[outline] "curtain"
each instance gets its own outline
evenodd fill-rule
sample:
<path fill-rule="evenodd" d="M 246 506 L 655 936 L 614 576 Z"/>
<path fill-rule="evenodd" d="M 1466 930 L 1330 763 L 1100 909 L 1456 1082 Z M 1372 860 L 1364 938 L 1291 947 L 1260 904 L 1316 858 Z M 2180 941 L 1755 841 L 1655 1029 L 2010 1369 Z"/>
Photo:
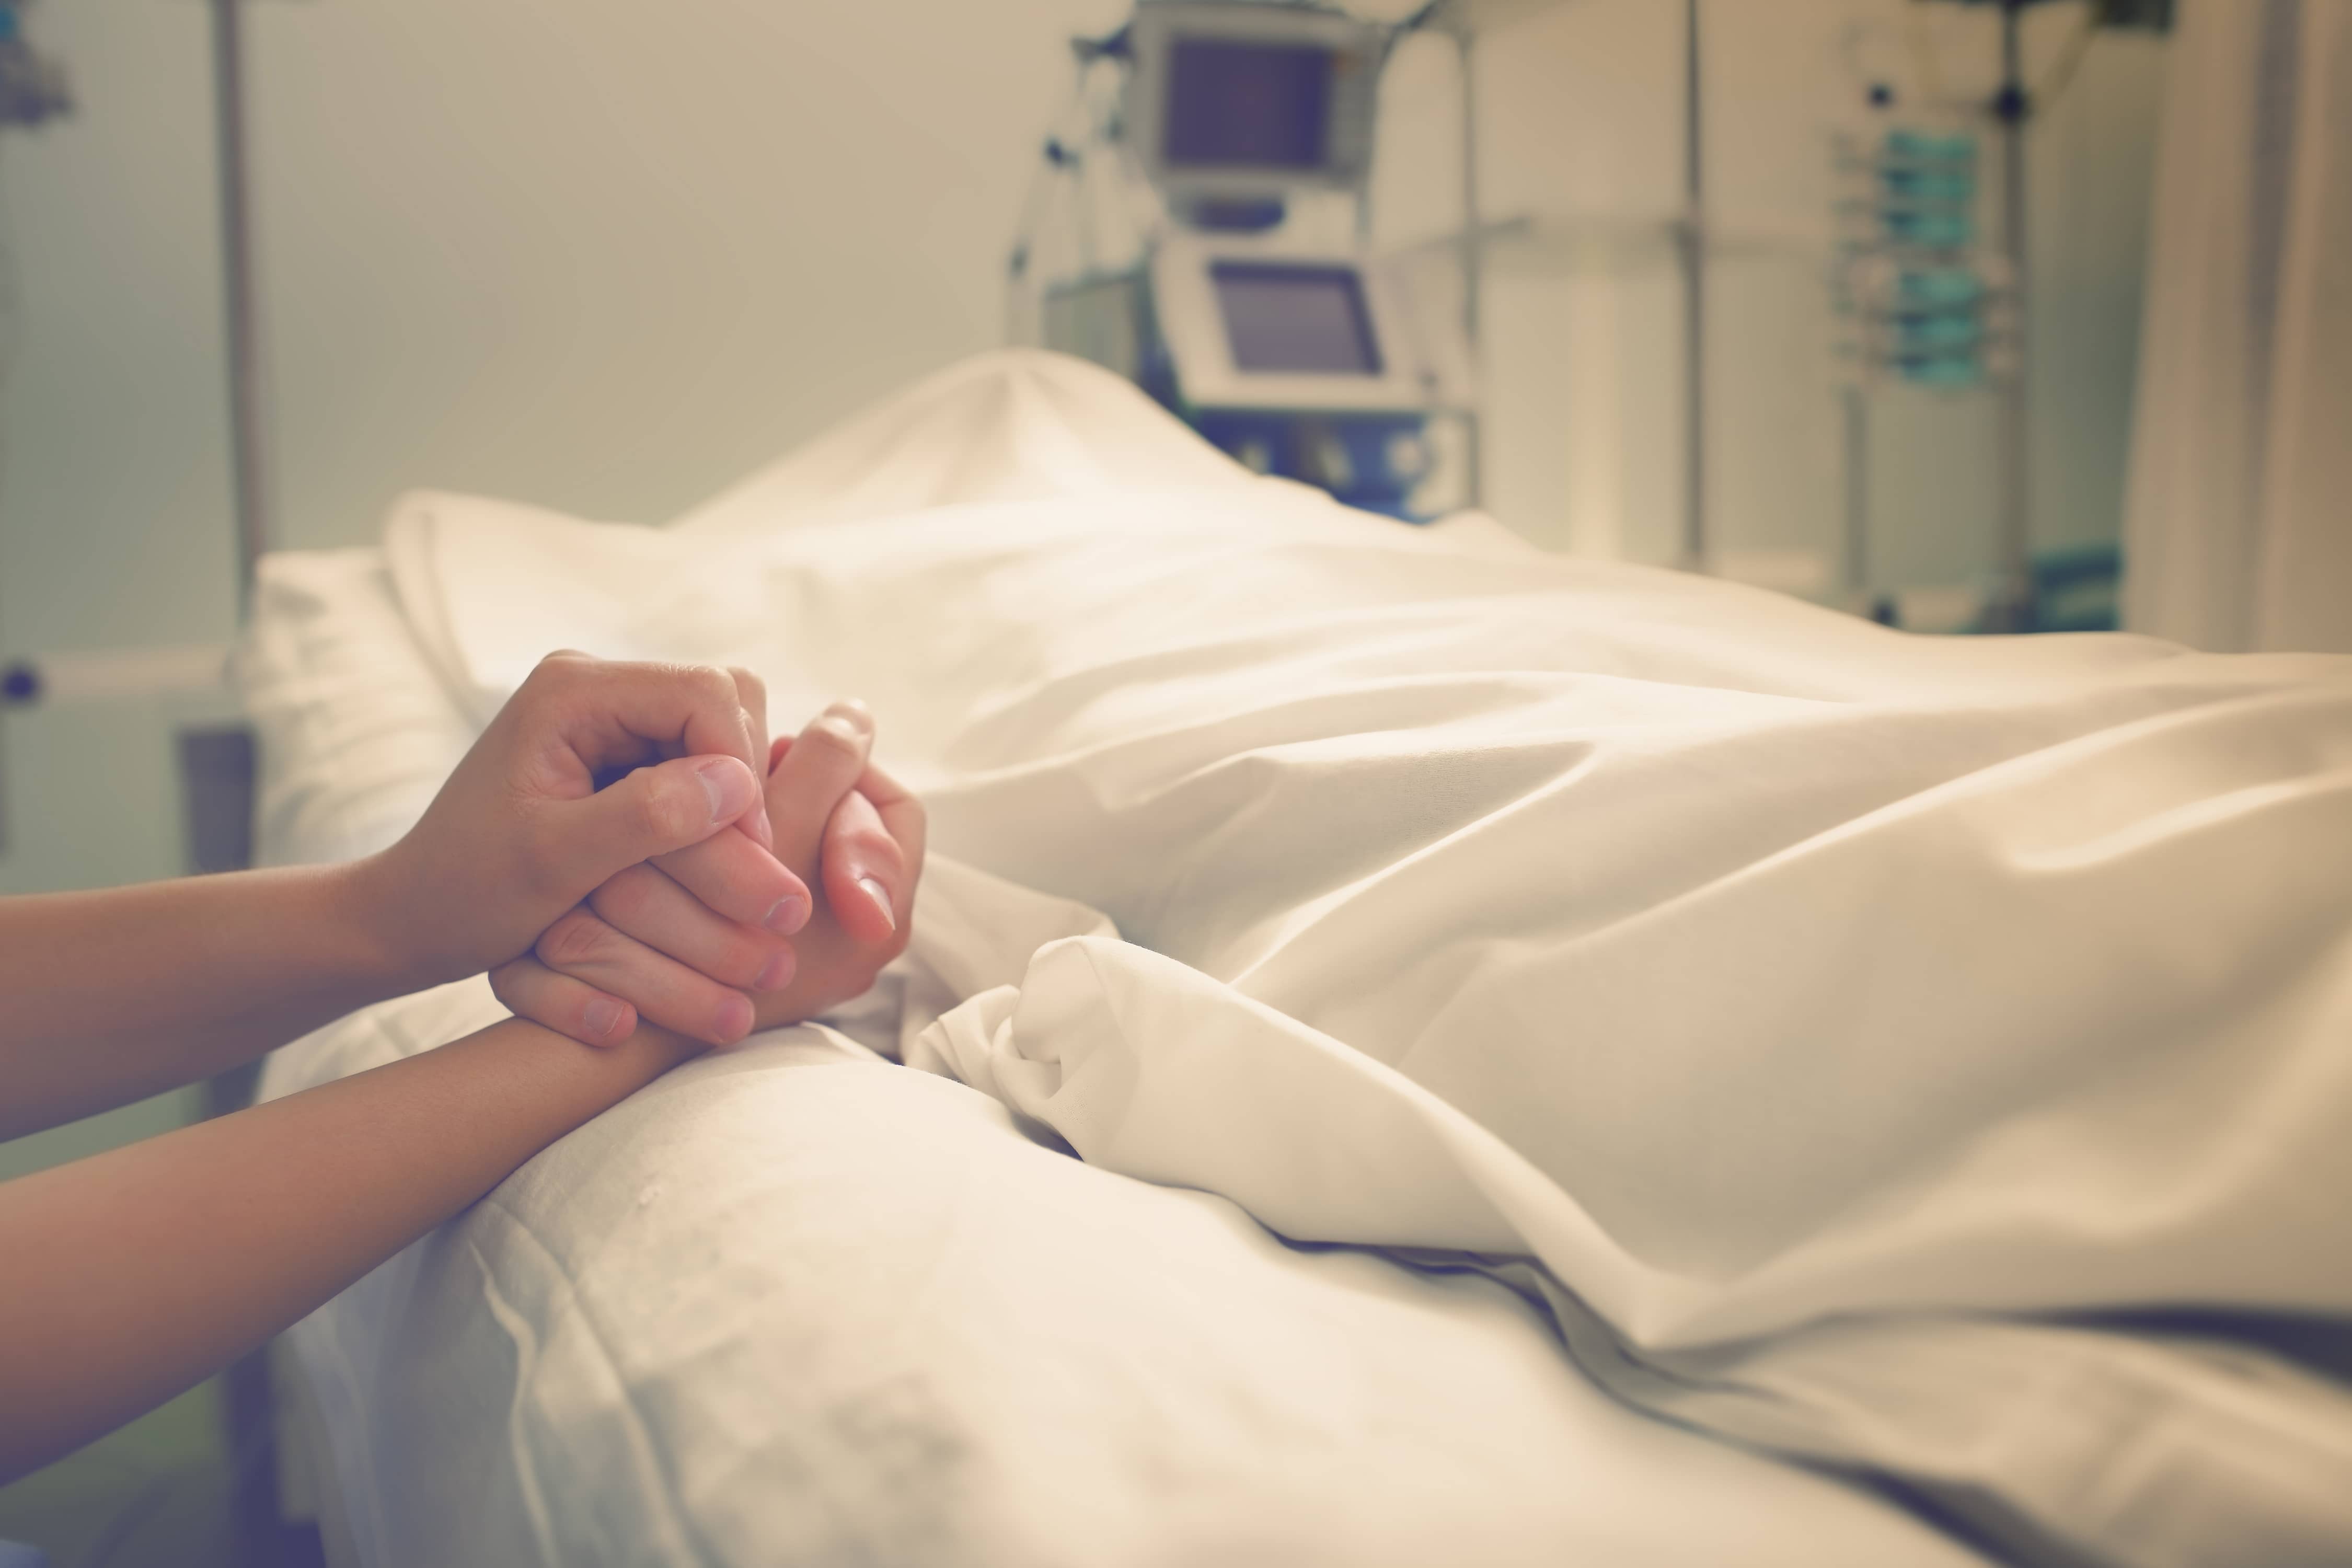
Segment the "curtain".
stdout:
<path fill-rule="evenodd" d="M 2131 628 L 2217 650 L 2288 649 L 2352 651 L 2352 0 L 2182 0 L 2172 54 L 2160 147 L 2126 524 L 2125 623 Z"/>

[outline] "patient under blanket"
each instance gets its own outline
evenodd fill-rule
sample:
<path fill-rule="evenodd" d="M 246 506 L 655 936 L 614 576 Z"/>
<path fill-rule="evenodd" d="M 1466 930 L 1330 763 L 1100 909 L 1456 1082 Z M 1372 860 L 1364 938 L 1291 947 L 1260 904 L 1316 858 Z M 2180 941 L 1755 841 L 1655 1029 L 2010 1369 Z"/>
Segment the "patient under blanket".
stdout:
<path fill-rule="evenodd" d="M 417 494 L 396 508 L 385 541 L 402 607 L 440 679 L 479 723 L 546 649 L 744 663 L 768 678 L 779 732 L 838 691 L 873 705 L 887 759 L 929 802 L 935 852 L 908 959 L 841 1024 L 911 1065 L 972 1084 L 1092 1165 L 1228 1197 L 1284 1238 L 1380 1247 L 1429 1270 L 1479 1269 L 1544 1306 L 1579 1366 L 1635 1406 L 1747 1444 L 1892 1480 L 2026 1560 L 2139 1565 L 2352 1561 L 2352 1390 L 2250 1332 L 2267 1321 L 2352 1313 L 2352 658 L 2207 656 L 2133 636 L 1930 640 L 1701 576 L 1543 554 L 1476 515 L 1416 531 L 1240 472 L 1100 372 L 1041 355 L 961 366 L 663 530 L 591 525 L 500 502 Z M 297 1050 L 272 1070 L 278 1092 L 326 1074 Z"/>

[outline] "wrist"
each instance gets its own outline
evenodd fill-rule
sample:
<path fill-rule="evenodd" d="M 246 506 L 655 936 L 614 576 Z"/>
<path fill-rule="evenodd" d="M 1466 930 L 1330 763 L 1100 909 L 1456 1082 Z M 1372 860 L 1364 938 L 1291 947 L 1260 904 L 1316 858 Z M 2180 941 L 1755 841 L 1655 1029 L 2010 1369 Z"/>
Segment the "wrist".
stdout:
<path fill-rule="evenodd" d="M 587 1047 L 617 1050 L 647 1081 L 708 1051 L 710 1047 L 705 1044 L 642 1019 L 633 1035 L 617 1047 Z"/>
<path fill-rule="evenodd" d="M 385 996 L 403 994 L 463 977 L 466 973 L 435 953 L 427 939 L 432 925 L 401 893 L 401 875 L 389 849 L 331 868 L 328 875 L 339 926 L 352 934 L 358 962 L 367 980 Z"/>
<path fill-rule="evenodd" d="M 519 1016 L 506 1020 L 474 1037 L 480 1040 L 504 1040 L 505 1046 L 558 1076 L 543 1084 L 558 1102 L 573 1091 L 583 1098 L 565 1113 L 583 1118 L 595 1114 L 709 1048 L 705 1045 L 645 1022 L 629 1037 L 611 1047 L 591 1047 Z M 572 1090 L 555 1091 L 552 1086 L 559 1082 L 572 1085 Z"/>

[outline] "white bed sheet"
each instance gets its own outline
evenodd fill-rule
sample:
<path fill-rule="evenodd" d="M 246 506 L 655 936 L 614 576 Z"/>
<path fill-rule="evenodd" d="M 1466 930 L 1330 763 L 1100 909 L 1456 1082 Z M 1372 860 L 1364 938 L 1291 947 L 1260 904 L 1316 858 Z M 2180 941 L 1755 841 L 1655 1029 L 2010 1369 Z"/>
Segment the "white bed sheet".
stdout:
<path fill-rule="evenodd" d="M 249 627 L 233 657 L 233 674 L 261 741 L 256 805 L 256 859 L 263 865 L 324 863 L 354 858 L 391 845 L 415 823 L 478 732 L 430 666 L 397 605 L 380 549 L 280 552 L 263 559 Z"/>
<path fill-rule="evenodd" d="M 324 1415 L 355 1538 L 367 1563 L 1267 1563 L 1958 1564 L 1977 1558 L 1865 1493 L 1640 1416 L 1582 1378 L 1526 1301 L 1478 1275 L 1422 1275 L 1356 1250 L 1288 1247 L 1224 1200 L 1102 1172 L 1031 1141 L 997 1103 L 951 1081 L 886 1062 L 833 1032 L 803 1026 L 685 1068 L 539 1156 L 490 1197 L 302 1325 L 295 1341 Z M 488 1019 L 496 1009 L 469 985 L 341 1034 L 312 1070 L 354 1069 Z"/>
<path fill-rule="evenodd" d="M 1123 935 L 988 948 L 986 918 L 919 930 L 911 957 L 947 1014 L 915 1008 L 901 1047 L 1061 1133 L 1091 1164 L 1223 1194 L 1288 1237 L 1535 1256 L 1504 1271 L 1549 1299 L 1581 1362 L 1631 1400 L 1751 1442 L 1893 1474 L 1975 1514 L 2041 1562 L 2334 1563 L 2352 1552 L 2352 1394 L 2261 1349 L 2052 1321 L 2048 1314 L 2182 1305 L 2352 1315 L 2352 660 L 2208 658 L 2144 637 L 1927 640 L 1705 578 L 1543 556 L 1475 518 L 1421 531 L 1350 513 L 1297 486 L 1172 484 L 879 515 L 779 513 L 769 531 L 721 538 L 609 528 L 455 498 L 419 498 L 386 534 L 400 597 L 444 679 L 487 713 L 547 646 L 748 662 L 772 674 L 788 724 L 833 688 L 865 690 L 932 804 L 936 847 L 1114 915 Z M 957 454 L 994 433 L 1003 401 L 910 397 L 901 450 Z"/>
<path fill-rule="evenodd" d="M 1284 1245 L 1223 1198 L 1134 1180 L 1044 1148 L 995 1098 L 886 1062 L 840 1033 L 803 1026 L 683 1069 L 547 1151 L 478 1206 L 372 1276 L 296 1331 L 367 1563 L 1962 1563 L 1973 1555 L 1874 1494 L 1639 1415 L 1601 1393 L 1563 1356 L 1546 1318 L 1491 1279 L 1411 1268 L 1356 1250 Z M 243 672 L 265 739 L 264 854 L 281 861 L 364 852 L 401 831 L 469 736 L 482 692 L 436 677 L 374 552 L 272 561 Z M 1017 499 L 1083 451 L 1089 408 L 1132 431 L 1155 417 L 1055 364 L 1015 358 L 940 380 L 992 400 L 1022 438 L 964 419 L 965 445 L 899 451 L 889 494 L 861 499 L 806 479 L 843 465 L 824 451 L 698 520 L 716 534 L 819 494 L 834 521 L 950 494 L 960 473 Z M 278 1094 L 434 1044 L 496 1014 L 478 982 L 373 1009 L 278 1055 L 266 1089 Z M 1008 944 L 1095 928 L 1092 915 L 943 865 L 927 886 L 919 928 L 953 931 L 959 909 L 1019 911 Z M 1169 458 L 1146 475 L 1164 489 L 1253 491 L 1217 462 Z M 780 720 L 833 673 L 776 669 Z M 910 998 L 893 989 L 863 1021 Z"/>

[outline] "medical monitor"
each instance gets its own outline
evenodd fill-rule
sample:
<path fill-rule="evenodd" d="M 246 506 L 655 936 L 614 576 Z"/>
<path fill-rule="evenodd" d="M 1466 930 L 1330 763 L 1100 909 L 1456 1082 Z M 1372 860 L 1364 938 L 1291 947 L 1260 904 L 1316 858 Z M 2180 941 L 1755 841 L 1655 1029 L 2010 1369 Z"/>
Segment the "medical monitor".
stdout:
<path fill-rule="evenodd" d="M 1414 317 L 1401 275 L 1391 264 L 1361 252 L 1311 250 L 1265 237 L 1175 231 L 1160 237 L 1150 259 L 1137 304 L 1172 377 L 1177 403 L 1192 409 L 1322 412 L 1424 411 L 1456 405 L 1466 396 L 1459 355 L 1431 344 L 1431 333 Z"/>
<path fill-rule="evenodd" d="M 1181 37 L 1171 38 L 1160 150 L 1166 165 L 1175 169 L 1255 168 L 1318 173 L 1326 166 L 1333 51 L 1320 46 Z"/>
<path fill-rule="evenodd" d="M 1367 305 L 1361 274 L 1355 267 L 1223 260 L 1213 262 L 1210 274 L 1235 371 L 1250 374 L 1380 376 L 1384 363 Z"/>
<path fill-rule="evenodd" d="M 1368 174 L 1381 38 L 1377 28 L 1338 13 L 1314 7 L 1237 0 L 1144 0 L 1131 23 L 1127 122 L 1145 174 L 1180 206 L 1205 200 L 1276 197 L 1304 189 L 1357 189 Z"/>

